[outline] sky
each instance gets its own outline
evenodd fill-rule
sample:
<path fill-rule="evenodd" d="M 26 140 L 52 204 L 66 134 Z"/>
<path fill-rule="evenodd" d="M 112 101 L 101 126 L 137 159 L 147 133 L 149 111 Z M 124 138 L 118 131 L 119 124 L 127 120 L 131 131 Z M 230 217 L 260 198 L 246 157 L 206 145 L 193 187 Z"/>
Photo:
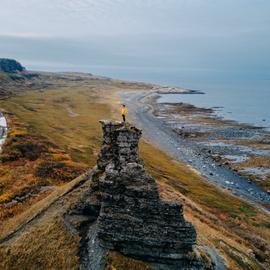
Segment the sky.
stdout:
<path fill-rule="evenodd" d="M 190 80 L 208 78 L 257 79 L 270 80 L 270 0 L 264 0 L 87 0 L 0 0 L 0 57 L 15 58 L 28 68 L 38 70 L 61 71 L 85 71 L 122 78 L 149 80 L 159 80 L 161 75 L 166 73 L 164 80 L 170 81 L 170 77 L 188 78 Z"/>

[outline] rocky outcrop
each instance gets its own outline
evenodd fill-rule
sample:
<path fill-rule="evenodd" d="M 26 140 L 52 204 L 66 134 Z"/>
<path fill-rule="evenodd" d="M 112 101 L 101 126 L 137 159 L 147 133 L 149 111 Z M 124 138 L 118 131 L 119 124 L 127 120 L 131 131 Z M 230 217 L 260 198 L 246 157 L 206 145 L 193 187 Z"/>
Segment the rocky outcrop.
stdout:
<path fill-rule="evenodd" d="M 75 210 L 81 220 L 87 220 L 89 228 L 85 235 L 86 239 L 84 244 L 90 257 L 88 261 L 84 259 L 85 268 L 91 269 L 91 261 L 95 260 L 95 268 L 98 263 L 94 250 L 98 250 L 98 254 L 104 254 L 104 250 L 113 250 L 128 256 L 150 262 L 153 266 L 158 264 L 157 269 L 214 269 L 211 261 L 206 265 L 200 257 L 194 247 L 196 243 L 196 232 L 192 224 L 184 220 L 182 204 L 161 200 L 155 179 L 146 172 L 143 165 L 138 156 L 138 145 L 141 135 L 141 131 L 135 127 L 119 122 L 105 120 L 101 121 L 104 137 L 96 168 L 91 181 L 89 192 L 84 195 Z M 83 215 L 93 215 L 94 212 L 95 220 L 82 218 Z"/>
<path fill-rule="evenodd" d="M 191 251 L 196 239 L 196 233 L 194 227 L 189 223 L 184 220 L 181 205 L 176 203 L 162 201 L 159 196 L 157 185 L 154 179 L 146 173 L 138 157 L 138 143 L 141 135 L 141 131 L 134 127 L 124 125 L 118 122 L 102 121 L 104 137 L 103 145 L 101 151 L 98 161 L 98 169 L 104 172 L 99 178 L 99 192 L 101 192 L 101 198 L 102 204 L 98 222 L 99 226 L 98 236 L 103 246 L 107 248 L 119 251 L 125 254 L 156 260 L 163 259 L 182 259 L 183 255 Z"/>
<path fill-rule="evenodd" d="M 20 63 L 15 60 L 12 59 L 0 58 L 0 71 L 8 73 L 20 72 L 25 70 L 25 69 Z"/>

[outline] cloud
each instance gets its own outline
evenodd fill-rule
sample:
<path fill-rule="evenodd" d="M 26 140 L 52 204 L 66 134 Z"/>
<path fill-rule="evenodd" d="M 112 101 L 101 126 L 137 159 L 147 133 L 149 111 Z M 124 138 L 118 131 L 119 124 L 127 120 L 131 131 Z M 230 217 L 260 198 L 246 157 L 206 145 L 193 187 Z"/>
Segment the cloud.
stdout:
<path fill-rule="evenodd" d="M 89 36 L 93 34 L 108 35 L 119 35 L 132 33 L 137 34 L 147 34 L 155 33 L 159 34 L 193 36 L 212 35 L 233 35 L 241 33 L 259 31 L 269 29 L 269 24 L 270 20 L 267 12 L 270 8 L 270 2 L 265 0 L 259 1 L 255 5 L 252 0 L 240 0 L 236 1 L 230 0 L 223 1 L 203 0 L 113 0 L 56 0 L 52 1 L 42 0 L 29 0 L 25 1 L 17 0 L 1 0 L 0 19 L 0 24 L 6 27 L 1 27 L 0 34 L 19 34 L 26 35 L 30 33 L 39 36 L 43 35 L 52 36 L 64 36 L 68 37 Z"/>
<path fill-rule="evenodd" d="M 255 1 L 251 0 L 226 0 L 221 1 L 207 0 L 57 0 L 50 1 L 46 0 L 1 0 L 0 19 L 0 46 L 1 56 L 15 57 L 29 62 L 32 67 L 34 62 L 38 65 L 44 62 L 48 68 L 51 61 L 53 68 L 61 66 L 72 68 L 80 65 L 85 68 L 90 62 L 93 67 L 97 66 L 126 67 L 129 71 L 134 67 L 165 68 L 219 70 L 240 70 L 249 69 L 264 70 L 269 69 L 270 25 L 270 0 Z"/>

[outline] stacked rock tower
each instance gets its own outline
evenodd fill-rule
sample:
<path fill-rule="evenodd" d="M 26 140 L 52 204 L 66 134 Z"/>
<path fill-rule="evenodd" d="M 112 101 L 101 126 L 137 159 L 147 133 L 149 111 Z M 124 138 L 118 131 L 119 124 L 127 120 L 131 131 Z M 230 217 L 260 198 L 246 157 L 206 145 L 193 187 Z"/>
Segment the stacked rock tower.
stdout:
<path fill-rule="evenodd" d="M 147 174 L 138 156 L 138 145 L 141 134 L 141 130 L 134 127 L 118 122 L 105 120 L 101 121 L 104 137 L 102 147 L 98 159 L 97 165 L 98 169 L 97 176 L 92 183 L 92 189 L 96 198 L 100 204 L 100 211 L 97 223 L 98 231 L 97 235 L 101 245 L 106 249 L 119 251 L 124 254 L 150 261 L 182 260 L 184 264 L 189 264 L 186 255 L 193 250 L 193 246 L 196 241 L 196 233 L 192 224 L 184 220 L 182 206 L 178 203 L 170 202 L 166 202 L 160 199 L 156 182 L 154 178 Z"/>

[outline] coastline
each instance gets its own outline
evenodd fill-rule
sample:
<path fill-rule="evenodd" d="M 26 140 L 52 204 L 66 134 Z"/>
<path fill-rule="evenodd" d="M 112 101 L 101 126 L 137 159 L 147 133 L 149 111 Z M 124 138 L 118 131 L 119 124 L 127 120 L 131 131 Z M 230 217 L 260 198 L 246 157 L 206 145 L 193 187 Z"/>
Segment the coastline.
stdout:
<path fill-rule="evenodd" d="M 210 90 L 206 88 L 203 96 L 197 94 L 193 95 L 165 95 L 161 94 L 159 102 L 166 103 L 164 102 L 172 103 L 181 102 L 191 104 L 200 108 L 211 108 L 215 111 L 216 115 L 227 120 L 233 120 L 239 123 L 264 128 L 270 131 L 270 112 L 268 108 L 267 100 L 269 100 L 269 95 L 267 91 L 268 87 L 256 90 L 256 87 L 252 93 L 249 88 L 246 94 L 242 87 L 238 90 L 234 88 L 228 90 L 210 87 Z"/>
<path fill-rule="evenodd" d="M 257 173 L 255 176 L 243 171 L 237 167 L 240 162 L 236 163 L 229 159 L 229 153 L 225 153 L 226 157 L 222 159 L 221 152 L 225 150 L 218 145 L 226 142 L 223 141 L 229 140 L 230 144 L 225 146 L 230 153 L 234 146 L 242 153 L 244 147 L 258 149 L 258 151 L 269 151 L 266 155 L 270 154 L 270 133 L 262 129 L 250 125 L 240 124 L 235 121 L 222 119 L 215 115 L 214 109 L 205 109 L 182 103 L 171 104 L 161 103 L 157 102 L 160 95 L 164 90 L 156 89 L 142 92 L 129 92 L 119 95 L 128 106 L 132 120 L 144 130 L 144 137 L 155 144 L 173 157 L 190 166 L 209 181 L 227 190 L 233 194 L 248 200 L 266 206 L 269 210 L 270 206 L 270 196 L 267 194 L 269 179 L 257 181 Z M 258 153 L 248 149 L 250 156 L 255 158 L 254 164 L 259 162 L 256 156 Z M 267 137 L 264 142 L 261 138 L 262 135 Z M 240 155 L 234 148 L 235 156 Z M 252 162 L 245 164 L 253 166 Z M 187 94 L 188 90 L 183 92 Z M 238 145 L 240 140 L 242 144 Z M 257 144 L 255 148 L 253 144 Z"/>
<path fill-rule="evenodd" d="M 191 104 L 181 103 L 171 103 L 159 102 L 159 98 L 155 98 L 153 105 L 155 108 L 155 115 L 158 117 L 166 117 L 170 122 L 171 128 L 180 136 L 202 145 L 202 151 L 206 151 L 211 157 L 221 165 L 223 165 L 233 170 L 239 175 L 247 177 L 252 181 L 259 184 L 258 186 L 264 187 L 262 181 L 270 180 L 270 133 L 266 128 L 248 124 L 243 124 L 233 120 L 221 118 L 216 112 L 215 108 L 200 108 Z M 269 159 L 267 165 L 258 164 L 257 156 L 265 159 Z M 268 191 L 268 185 L 265 185 L 265 190 Z M 258 167 L 252 167 L 253 164 Z"/>

